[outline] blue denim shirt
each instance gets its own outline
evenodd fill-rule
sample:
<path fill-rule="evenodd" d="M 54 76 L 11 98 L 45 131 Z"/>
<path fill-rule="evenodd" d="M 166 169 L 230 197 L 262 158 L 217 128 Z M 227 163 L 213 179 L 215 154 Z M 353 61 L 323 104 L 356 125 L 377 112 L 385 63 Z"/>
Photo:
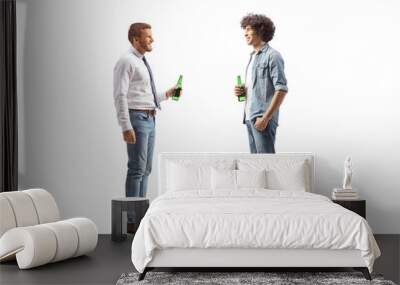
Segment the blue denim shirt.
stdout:
<path fill-rule="evenodd" d="M 270 105 L 275 92 L 279 90 L 288 92 L 286 77 L 284 73 L 284 62 L 282 57 L 279 52 L 270 47 L 267 43 L 263 48 L 256 53 L 251 54 L 255 56 L 252 71 L 251 69 L 253 82 L 248 85 L 252 86 L 252 92 L 251 102 L 246 102 L 246 104 L 250 103 L 250 118 L 244 118 L 244 120 L 254 120 L 258 117 L 262 116 L 269 106 Z M 273 113 L 271 120 L 278 125 L 279 113 L 279 109 Z M 249 63 L 246 68 L 246 75 L 247 75 Z"/>

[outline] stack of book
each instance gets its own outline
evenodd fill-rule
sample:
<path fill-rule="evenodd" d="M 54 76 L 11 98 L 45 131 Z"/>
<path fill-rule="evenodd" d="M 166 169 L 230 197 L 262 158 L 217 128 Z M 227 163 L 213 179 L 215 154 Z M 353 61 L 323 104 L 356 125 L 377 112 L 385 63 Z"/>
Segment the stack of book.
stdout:
<path fill-rule="evenodd" d="M 359 198 L 358 192 L 354 189 L 350 189 L 334 188 L 332 194 L 332 199 L 337 200 L 358 200 Z"/>

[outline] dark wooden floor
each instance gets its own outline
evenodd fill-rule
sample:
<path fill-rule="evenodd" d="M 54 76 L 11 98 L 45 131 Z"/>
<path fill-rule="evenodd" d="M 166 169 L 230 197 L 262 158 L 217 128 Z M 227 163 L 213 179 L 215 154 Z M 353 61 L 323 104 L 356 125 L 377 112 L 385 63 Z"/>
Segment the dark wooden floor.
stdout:
<path fill-rule="evenodd" d="M 112 242 L 109 235 L 100 235 L 98 245 L 96 250 L 87 256 L 80 257 L 28 270 L 19 270 L 17 266 L 16 262 L 11 262 L 0 264 L 0 285 L 17 284 L 115 284 L 121 274 L 125 272 L 135 271 L 130 259 L 130 249 L 131 243 L 129 240 L 119 243 Z M 375 263 L 375 272 L 384 274 L 385 278 L 393 281 L 399 284 L 400 274 L 400 235 L 375 235 L 376 239 L 382 252 L 382 256 Z"/>
<path fill-rule="evenodd" d="M 100 235 L 96 250 L 88 255 L 62 261 L 57 263 L 49 264 L 39 267 L 27 270 L 18 270 L 16 262 L 11 262 L 0 264 L 0 285 L 17 284 L 115 284 L 121 274 L 125 272 L 133 272 L 134 268 L 130 259 L 131 242 L 127 241 L 119 243 L 111 242 L 111 235 Z"/>

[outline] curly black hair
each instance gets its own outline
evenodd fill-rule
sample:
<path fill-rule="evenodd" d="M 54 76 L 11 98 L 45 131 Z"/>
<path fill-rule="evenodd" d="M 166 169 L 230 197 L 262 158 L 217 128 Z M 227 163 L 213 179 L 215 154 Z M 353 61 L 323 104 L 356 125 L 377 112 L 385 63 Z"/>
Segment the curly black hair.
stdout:
<path fill-rule="evenodd" d="M 271 19 L 261 14 L 248 14 L 242 18 L 241 23 L 240 21 L 241 26 L 243 29 L 249 26 L 255 31 L 257 35 L 261 37 L 261 38 L 264 42 L 268 42 L 271 41 L 274 36 L 275 30 L 275 26 Z"/>

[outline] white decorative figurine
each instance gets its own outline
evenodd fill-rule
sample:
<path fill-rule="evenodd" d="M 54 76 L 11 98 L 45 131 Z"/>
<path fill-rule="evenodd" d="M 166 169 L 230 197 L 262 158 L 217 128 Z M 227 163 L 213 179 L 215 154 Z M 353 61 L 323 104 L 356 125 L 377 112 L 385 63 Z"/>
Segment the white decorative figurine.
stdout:
<path fill-rule="evenodd" d="M 352 189 L 351 182 L 353 170 L 353 165 L 350 156 L 347 156 L 344 163 L 344 174 L 343 189 L 350 190 Z"/>

